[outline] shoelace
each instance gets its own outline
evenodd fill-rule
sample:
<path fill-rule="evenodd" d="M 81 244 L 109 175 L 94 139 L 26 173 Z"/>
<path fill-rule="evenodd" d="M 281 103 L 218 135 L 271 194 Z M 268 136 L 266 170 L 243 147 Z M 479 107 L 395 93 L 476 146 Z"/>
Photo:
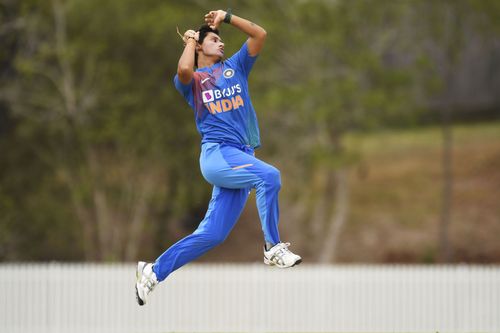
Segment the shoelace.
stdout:
<path fill-rule="evenodd" d="M 273 254 L 271 258 L 272 259 L 273 257 L 277 257 L 280 259 L 281 259 L 286 255 L 291 254 L 291 252 L 292 251 L 288 250 L 288 246 L 290 246 L 290 243 L 286 242 L 288 243 L 280 243 L 278 244 L 278 248 Z"/>
<path fill-rule="evenodd" d="M 151 279 L 147 279 L 145 283 L 144 284 L 147 289 L 148 289 L 148 293 L 149 293 L 154 289 L 157 284 L 156 282 Z"/>

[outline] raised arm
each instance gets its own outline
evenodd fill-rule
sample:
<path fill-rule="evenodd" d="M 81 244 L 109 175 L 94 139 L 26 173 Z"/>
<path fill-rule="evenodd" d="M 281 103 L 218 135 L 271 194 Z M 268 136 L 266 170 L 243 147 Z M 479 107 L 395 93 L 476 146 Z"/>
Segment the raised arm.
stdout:
<path fill-rule="evenodd" d="M 184 33 L 183 39 L 185 43 L 185 47 L 183 52 L 179 60 L 178 65 L 177 73 L 180 81 L 184 84 L 190 83 L 193 77 L 195 61 L 195 50 L 199 35 L 199 33 L 192 30 L 189 30 Z"/>
<path fill-rule="evenodd" d="M 243 32 L 249 36 L 247 43 L 248 43 L 248 49 L 250 56 L 255 56 L 260 53 L 263 47 L 267 34 L 267 33 L 263 28 L 258 25 L 243 18 L 239 17 L 235 15 L 227 15 L 227 12 L 222 10 L 218 10 L 216 11 L 211 11 L 205 15 L 205 22 L 213 29 L 218 27 L 223 22 L 229 23 Z M 224 21 L 226 14 L 228 19 Z"/>

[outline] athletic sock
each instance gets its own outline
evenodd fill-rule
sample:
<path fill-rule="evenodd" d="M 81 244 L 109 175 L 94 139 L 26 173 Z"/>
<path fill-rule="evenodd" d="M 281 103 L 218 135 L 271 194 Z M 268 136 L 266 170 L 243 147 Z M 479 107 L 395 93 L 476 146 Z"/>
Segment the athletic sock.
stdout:
<path fill-rule="evenodd" d="M 266 241 L 265 246 L 266 251 L 268 251 L 275 245 L 269 242 L 267 242 Z"/>

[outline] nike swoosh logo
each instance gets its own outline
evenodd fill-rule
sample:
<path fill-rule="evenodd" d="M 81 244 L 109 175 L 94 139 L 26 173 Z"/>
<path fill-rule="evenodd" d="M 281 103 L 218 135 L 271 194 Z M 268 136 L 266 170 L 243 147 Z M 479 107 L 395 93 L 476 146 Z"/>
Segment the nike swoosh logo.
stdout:
<path fill-rule="evenodd" d="M 201 79 L 201 84 L 202 84 L 209 80 L 211 78 L 206 78 L 202 80 Z"/>

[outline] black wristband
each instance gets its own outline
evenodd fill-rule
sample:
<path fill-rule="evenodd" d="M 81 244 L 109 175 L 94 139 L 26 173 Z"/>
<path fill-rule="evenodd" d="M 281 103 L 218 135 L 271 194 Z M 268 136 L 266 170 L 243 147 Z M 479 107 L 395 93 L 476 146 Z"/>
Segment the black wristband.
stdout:
<path fill-rule="evenodd" d="M 232 15 L 231 10 L 229 7 L 226 11 L 226 14 L 224 20 L 223 20 L 224 22 L 229 24 L 231 20 Z"/>

